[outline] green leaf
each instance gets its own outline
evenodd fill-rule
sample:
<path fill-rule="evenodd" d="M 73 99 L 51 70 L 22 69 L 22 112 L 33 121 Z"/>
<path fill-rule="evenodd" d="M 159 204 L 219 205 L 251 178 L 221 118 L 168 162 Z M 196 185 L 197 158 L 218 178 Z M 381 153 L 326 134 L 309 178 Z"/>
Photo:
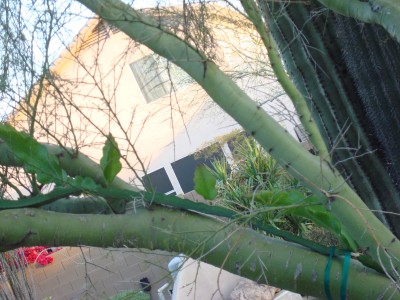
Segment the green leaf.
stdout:
<path fill-rule="evenodd" d="M 285 204 L 281 205 L 300 205 L 300 206 L 288 209 L 287 212 L 291 214 L 309 219 L 319 226 L 323 227 L 337 234 L 341 234 L 341 225 L 338 219 L 322 205 L 317 197 L 313 196 L 304 196 L 304 194 L 298 191 L 289 191 L 285 193 L 286 195 Z"/>
<path fill-rule="evenodd" d="M 216 198 L 217 194 L 216 188 L 215 187 L 216 183 L 216 179 L 215 178 L 207 168 L 206 166 L 202 165 L 198 165 L 196 168 L 194 179 L 195 187 L 195 191 L 206 199 L 208 200 L 212 200 Z"/>
<path fill-rule="evenodd" d="M 326 229 L 333 233 L 337 234 L 339 238 L 343 241 L 345 245 L 352 249 L 353 249 L 355 244 L 353 240 L 344 232 L 340 222 L 333 214 L 324 207 L 316 196 L 306 196 L 302 193 L 293 189 L 292 191 L 280 191 L 276 192 L 270 191 L 264 191 L 257 193 L 254 199 L 265 206 L 288 207 L 282 209 L 281 212 L 284 215 L 289 215 L 307 218 L 312 221 L 317 225 Z"/>
<path fill-rule="evenodd" d="M 111 183 L 122 168 L 122 165 L 120 161 L 120 152 L 117 144 L 113 136 L 110 133 L 107 137 L 107 140 L 103 149 L 103 156 L 100 161 L 100 165 L 102 169 L 105 180 L 107 184 Z"/>
<path fill-rule="evenodd" d="M 56 157 L 49 154 L 46 147 L 24 132 L 19 132 L 11 126 L 6 124 L 0 124 L 0 137 L 7 145 L 15 156 L 18 161 L 24 165 L 25 169 L 28 173 L 36 173 L 38 181 L 42 183 L 48 183 L 53 182 L 58 183 L 62 181 L 62 170 Z"/>

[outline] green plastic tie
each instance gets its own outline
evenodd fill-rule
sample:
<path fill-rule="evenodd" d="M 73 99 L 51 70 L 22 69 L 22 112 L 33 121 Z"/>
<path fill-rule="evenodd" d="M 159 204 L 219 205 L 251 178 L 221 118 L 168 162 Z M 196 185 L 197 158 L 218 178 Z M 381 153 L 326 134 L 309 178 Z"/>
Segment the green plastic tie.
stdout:
<path fill-rule="evenodd" d="M 332 263 L 332 259 L 336 249 L 336 247 L 331 247 L 330 249 L 329 258 L 326 266 L 324 280 L 324 284 L 326 296 L 327 300 L 332 300 L 332 296 L 331 296 L 329 283 L 330 281 L 330 272 Z"/>
<path fill-rule="evenodd" d="M 346 296 L 347 284 L 348 276 L 349 272 L 350 260 L 351 257 L 350 252 L 346 252 L 344 259 L 343 266 L 342 276 L 341 285 L 341 290 L 340 294 L 341 296 L 341 300 L 346 300 Z"/>

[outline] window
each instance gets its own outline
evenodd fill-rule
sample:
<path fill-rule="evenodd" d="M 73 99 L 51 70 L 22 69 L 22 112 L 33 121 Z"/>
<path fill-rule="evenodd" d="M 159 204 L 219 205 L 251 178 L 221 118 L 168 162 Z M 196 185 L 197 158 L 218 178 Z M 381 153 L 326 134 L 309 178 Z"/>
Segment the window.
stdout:
<path fill-rule="evenodd" d="M 136 79 L 147 102 L 149 103 L 167 95 L 171 93 L 171 79 L 176 91 L 182 88 L 193 80 L 180 68 L 172 63 L 168 63 L 166 59 L 155 54 L 151 54 L 140 59 L 130 64 L 130 66 Z"/>
<path fill-rule="evenodd" d="M 142 177 L 146 190 L 150 191 L 154 190 L 155 192 L 167 194 L 171 194 L 175 195 L 175 192 L 170 180 L 164 168 L 161 168 Z"/>

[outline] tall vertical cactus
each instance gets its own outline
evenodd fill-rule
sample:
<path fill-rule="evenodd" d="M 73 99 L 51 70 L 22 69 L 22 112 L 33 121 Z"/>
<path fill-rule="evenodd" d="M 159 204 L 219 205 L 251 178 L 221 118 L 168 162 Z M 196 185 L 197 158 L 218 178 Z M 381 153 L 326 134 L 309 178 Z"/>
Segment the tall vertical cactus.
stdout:
<path fill-rule="evenodd" d="M 338 15 L 312 1 L 308 4 L 296 3 L 291 4 L 275 2 L 260 1 L 259 3 L 271 31 L 276 40 L 289 74 L 296 85 L 305 98 L 316 122 L 331 153 L 333 165 L 341 171 L 370 208 L 377 211 L 378 217 L 400 237 L 400 224 L 395 216 L 381 213 L 387 211 L 400 213 L 400 172 L 398 168 L 400 161 L 397 148 L 400 143 L 400 104 L 398 97 L 400 90 L 400 46 L 381 26 L 361 23 L 351 18 Z"/>

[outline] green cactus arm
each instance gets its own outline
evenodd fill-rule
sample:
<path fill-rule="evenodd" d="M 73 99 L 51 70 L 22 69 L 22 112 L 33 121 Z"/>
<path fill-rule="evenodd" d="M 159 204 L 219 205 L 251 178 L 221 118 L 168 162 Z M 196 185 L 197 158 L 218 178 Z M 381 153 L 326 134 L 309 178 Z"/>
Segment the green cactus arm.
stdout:
<path fill-rule="evenodd" d="M 214 219 L 190 213 L 158 207 L 151 210 L 137 209 L 136 214 L 114 215 L 80 215 L 49 212 L 38 209 L 23 209 L 0 211 L 0 228 L 8 228 L 2 232 L 0 250 L 12 249 L 22 245 L 27 246 L 41 244 L 52 246 L 79 246 L 83 244 L 100 247 L 126 247 L 150 249 L 157 249 L 182 253 L 252 280 L 320 298 L 326 298 L 324 289 L 325 273 L 328 257 L 292 243 L 269 238 L 252 230 L 242 228 L 233 223 L 227 224 Z M 356 261 L 351 260 L 346 292 L 348 299 L 400 299 L 400 293 L 387 277 L 363 266 Z M 329 286 L 333 299 L 340 299 L 343 258 L 333 258 Z M 19 226 L 9 226 L 17 222 Z"/>
<path fill-rule="evenodd" d="M 378 24 L 385 28 L 390 35 L 400 42 L 400 0 L 371 0 L 367 1 L 351 0 L 318 0 L 321 4 L 334 11 L 345 16 L 352 17 L 360 21 L 374 24 Z"/>
<path fill-rule="evenodd" d="M 109 206 L 118 203 L 124 208 L 119 211 L 125 211 L 125 206 L 134 199 L 138 199 L 150 205 L 155 204 L 215 216 L 222 217 L 242 222 L 267 233 L 301 245 L 322 254 L 328 255 L 330 251 L 328 248 L 297 236 L 285 231 L 280 230 L 270 225 L 254 221 L 251 216 L 244 217 L 234 211 L 223 207 L 207 205 L 203 203 L 199 203 L 173 196 L 152 193 L 143 191 L 139 191 L 132 186 L 120 179 L 116 177 L 110 187 L 104 188 L 101 185 L 102 181 L 99 175 L 99 166 L 93 161 L 82 153 L 78 152 L 74 155 L 70 155 L 68 150 L 54 145 L 44 144 L 50 154 L 59 159 L 60 165 L 65 170 L 69 176 L 86 176 L 97 178 L 98 185 L 93 187 L 89 191 L 87 187 L 71 186 L 57 187 L 49 193 L 35 196 L 17 201 L 4 200 L 0 200 L 0 210 L 6 210 L 19 208 L 40 207 L 45 210 L 80 214 L 89 213 L 104 213 L 108 214 L 112 213 Z M 12 154 L 6 143 L 0 143 L 0 164 L 11 166 L 19 166 L 21 162 L 13 158 Z M 367 256 L 363 256 L 358 259 L 365 264 L 378 270 L 380 269 L 369 262 Z M 81 193 L 94 195 L 93 197 L 77 198 L 63 198 L 73 195 L 80 195 Z M 334 256 L 343 255 L 344 250 L 337 249 Z M 79 170 L 76 166 L 80 166 Z"/>
<path fill-rule="evenodd" d="M 248 16 L 256 28 L 267 50 L 270 63 L 273 70 L 279 82 L 291 100 L 299 116 L 301 122 L 318 154 L 323 160 L 330 161 L 330 156 L 327 147 L 313 118 L 306 102 L 303 96 L 290 79 L 284 67 L 274 39 L 270 32 L 266 27 L 262 19 L 262 16 L 259 8 L 253 0 L 241 0 L 241 3 Z"/>
<path fill-rule="evenodd" d="M 330 250 L 326 247 L 279 229 L 271 225 L 253 221 L 251 216 L 243 217 L 235 211 L 223 207 L 212 205 L 212 206 L 199 202 L 195 202 L 175 196 L 170 196 L 162 194 L 155 194 L 150 192 L 111 188 L 103 188 L 99 186 L 90 191 L 75 187 L 68 186 L 66 187 L 57 187 L 48 194 L 43 194 L 16 201 L 8 200 L 0 200 L 0 210 L 35 207 L 40 207 L 45 210 L 60 212 L 83 214 L 88 213 L 112 213 L 107 203 L 112 203 L 116 201 L 120 201 L 125 203 L 134 202 L 132 199 L 140 199 L 149 205 L 154 204 L 171 207 L 175 209 L 180 209 L 188 211 L 193 211 L 209 215 L 227 218 L 248 224 L 267 233 L 298 244 L 313 250 L 322 254 L 329 255 Z M 79 195 L 82 193 L 95 195 L 93 197 L 75 198 L 63 198 L 73 195 Z M 344 254 L 344 250 L 336 249 L 335 256 Z M 109 200 L 107 202 L 103 199 Z"/>

